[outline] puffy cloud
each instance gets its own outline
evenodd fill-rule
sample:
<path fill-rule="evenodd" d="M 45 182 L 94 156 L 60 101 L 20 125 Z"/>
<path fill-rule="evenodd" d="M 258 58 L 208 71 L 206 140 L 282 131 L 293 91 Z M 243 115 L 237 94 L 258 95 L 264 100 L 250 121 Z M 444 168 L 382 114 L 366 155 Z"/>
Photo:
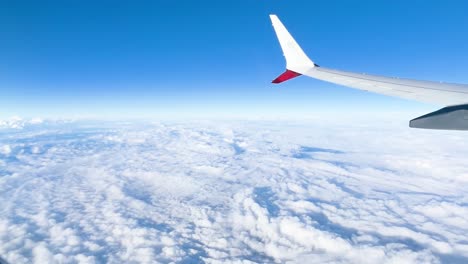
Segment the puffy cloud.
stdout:
<path fill-rule="evenodd" d="M 20 117 L 16 116 L 14 116 L 10 118 L 5 120 L 0 120 L 0 129 L 22 129 L 26 126 L 33 125 L 41 124 L 44 120 L 39 118 L 28 119 L 24 119 Z"/>
<path fill-rule="evenodd" d="M 53 122 L 40 120 L 29 123 L 20 130 L 5 126 L 0 136 L 0 256 L 11 263 L 71 263 L 174 262 L 243 263 L 257 262 L 358 263 L 462 263 L 468 261 L 468 193 L 465 187 L 468 180 L 468 169 L 465 165 L 468 149 L 462 133 L 411 130 L 397 123 L 371 125 L 300 121 L 216 122 Z"/>

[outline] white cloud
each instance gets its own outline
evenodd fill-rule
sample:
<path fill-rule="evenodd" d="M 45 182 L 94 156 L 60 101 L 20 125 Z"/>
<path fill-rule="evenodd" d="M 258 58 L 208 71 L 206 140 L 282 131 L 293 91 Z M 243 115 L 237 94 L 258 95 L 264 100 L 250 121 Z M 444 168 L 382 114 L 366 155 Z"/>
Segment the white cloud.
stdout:
<path fill-rule="evenodd" d="M 103 263 L 137 262 L 142 263 L 182 261 L 217 263 L 281 262 L 310 263 L 448 263 L 468 261 L 468 192 L 465 187 L 468 180 L 468 169 L 465 165 L 468 149 L 462 133 L 411 130 L 398 123 L 383 124 L 376 127 L 359 124 L 335 124 L 328 122 L 234 122 L 148 123 L 127 122 L 113 123 L 29 121 L 19 130 L 9 130 L 24 121 L 16 118 L 14 123 L 3 121 L 4 131 L 0 135 L 0 256 L 12 263 Z"/>
<path fill-rule="evenodd" d="M 0 150 L 0 154 L 2 154 L 7 155 L 11 153 L 11 147 L 8 145 L 1 145 Z"/>

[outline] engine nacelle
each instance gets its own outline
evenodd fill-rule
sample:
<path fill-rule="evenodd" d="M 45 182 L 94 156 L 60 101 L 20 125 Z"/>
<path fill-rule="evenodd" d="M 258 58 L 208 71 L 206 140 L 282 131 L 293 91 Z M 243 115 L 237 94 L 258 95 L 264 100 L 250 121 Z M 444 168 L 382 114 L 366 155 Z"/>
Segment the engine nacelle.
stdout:
<path fill-rule="evenodd" d="M 414 119 L 410 121 L 410 127 L 415 128 L 430 129 L 453 130 L 468 130 L 468 104 L 463 105 L 459 105 L 446 107 L 439 110 L 422 116 Z"/>

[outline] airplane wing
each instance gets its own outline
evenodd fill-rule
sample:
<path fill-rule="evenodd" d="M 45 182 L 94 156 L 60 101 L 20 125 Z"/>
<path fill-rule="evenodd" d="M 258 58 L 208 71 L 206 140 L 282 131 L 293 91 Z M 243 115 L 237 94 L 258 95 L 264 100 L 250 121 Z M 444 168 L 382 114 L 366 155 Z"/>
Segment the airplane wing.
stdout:
<path fill-rule="evenodd" d="M 439 105 L 450 106 L 429 114 L 410 121 L 410 127 L 433 129 L 460 130 L 468 130 L 468 85 L 423 81 L 395 78 L 336 70 L 331 69 L 319 66 L 308 57 L 283 25 L 276 15 L 270 15 L 271 20 L 286 59 L 286 71 L 272 82 L 277 84 L 302 75 L 329 82 L 349 87 L 390 96 L 413 100 Z"/>

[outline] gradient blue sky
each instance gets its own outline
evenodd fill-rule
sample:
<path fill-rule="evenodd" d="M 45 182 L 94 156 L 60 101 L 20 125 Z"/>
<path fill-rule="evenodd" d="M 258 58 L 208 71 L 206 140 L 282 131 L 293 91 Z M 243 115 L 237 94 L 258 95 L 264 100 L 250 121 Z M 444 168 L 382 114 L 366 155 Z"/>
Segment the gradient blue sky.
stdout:
<path fill-rule="evenodd" d="M 279 86 L 272 86 L 269 82 L 284 70 L 284 60 L 268 17 L 271 12 L 277 14 L 311 58 L 319 64 L 328 67 L 346 70 L 437 81 L 468 83 L 468 27 L 468 2 L 463 1 L 251 1 L 24 1 L 0 1 L 0 116 L 50 117 L 89 116 L 103 117 L 200 116 L 220 115 L 259 116 L 291 115 L 295 116 L 341 110 L 362 112 L 409 111 L 435 110 L 438 106 L 430 106 L 358 91 L 302 77 Z"/>

